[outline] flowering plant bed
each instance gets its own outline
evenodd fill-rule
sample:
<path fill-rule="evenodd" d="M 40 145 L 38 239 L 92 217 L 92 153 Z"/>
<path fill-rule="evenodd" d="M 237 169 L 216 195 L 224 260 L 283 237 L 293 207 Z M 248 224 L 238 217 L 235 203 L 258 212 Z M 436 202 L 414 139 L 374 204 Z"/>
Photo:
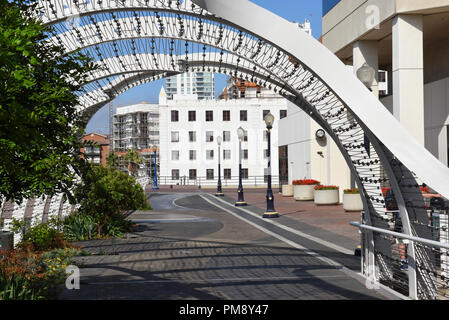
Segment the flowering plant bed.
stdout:
<path fill-rule="evenodd" d="M 310 179 L 303 179 L 301 180 L 293 180 L 292 184 L 295 185 L 315 185 L 320 184 L 320 182 L 316 180 Z"/>
<path fill-rule="evenodd" d="M 357 188 L 353 188 L 355 189 L 346 189 L 343 191 L 345 195 L 346 194 L 360 194 L 360 190 Z"/>
<path fill-rule="evenodd" d="M 313 188 L 316 190 L 339 190 L 339 187 L 338 186 L 330 185 L 329 186 L 323 185 L 317 185 Z"/>

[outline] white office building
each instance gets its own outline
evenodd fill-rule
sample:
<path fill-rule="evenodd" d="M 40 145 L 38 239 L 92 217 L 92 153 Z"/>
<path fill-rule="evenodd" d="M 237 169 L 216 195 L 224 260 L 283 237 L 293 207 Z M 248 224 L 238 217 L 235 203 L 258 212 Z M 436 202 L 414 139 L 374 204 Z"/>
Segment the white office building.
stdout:
<path fill-rule="evenodd" d="M 197 99 L 201 100 L 214 99 L 214 74 L 207 72 L 188 72 L 167 78 L 166 83 L 167 91 L 166 89 L 167 98 L 171 100 L 177 95 L 183 96 L 192 95 L 196 95 Z"/>
<path fill-rule="evenodd" d="M 267 168 L 268 161 L 267 154 L 268 145 L 266 135 L 266 126 L 263 118 L 269 111 L 276 117 L 271 134 L 271 147 L 273 184 L 278 184 L 279 169 L 278 146 L 278 121 L 287 115 L 288 106 L 290 102 L 270 91 L 265 90 L 251 98 L 223 100 L 195 100 L 188 97 L 184 99 L 180 96 L 173 100 L 168 100 L 162 87 L 159 101 L 160 123 L 160 184 L 192 184 L 204 186 L 216 186 L 218 177 L 218 156 L 221 160 L 221 176 L 223 186 L 238 184 L 239 168 L 239 141 L 237 133 L 237 129 L 241 126 L 246 133 L 242 143 L 242 166 L 243 184 L 247 186 L 266 186 Z M 223 139 L 219 155 L 217 140 L 218 135 Z"/>

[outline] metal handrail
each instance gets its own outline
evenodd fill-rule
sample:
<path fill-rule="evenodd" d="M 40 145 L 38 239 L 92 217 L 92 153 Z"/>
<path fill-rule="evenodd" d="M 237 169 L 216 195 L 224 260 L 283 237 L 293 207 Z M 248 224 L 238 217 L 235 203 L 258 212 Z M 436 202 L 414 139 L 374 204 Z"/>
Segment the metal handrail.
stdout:
<path fill-rule="evenodd" d="M 358 223 L 359 222 L 350 222 L 349 224 L 353 226 L 359 227 L 361 229 L 365 229 L 377 232 L 394 236 L 398 238 L 406 239 L 411 241 L 418 242 L 430 245 L 430 246 L 442 248 L 447 249 L 449 249 L 449 244 L 445 244 L 440 242 L 423 238 L 412 236 L 404 234 L 379 228 Z"/>
<path fill-rule="evenodd" d="M 218 177 L 216 176 L 212 179 L 207 179 L 207 177 L 196 177 L 195 179 L 191 179 L 187 176 L 181 176 L 177 179 L 174 179 L 170 176 L 158 176 L 158 181 L 159 179 L 161 185 L 165 185 L 169 184 L 178 183 L 181 185 L 213 186 L 217 184 Z M 260 186 L 266 184 L 266 176 L 249 176 L 243 179 L 243 184 L 247 186 Z M 223 186 L 234 185 L 238 183 L 239 176 L 231 176 L 229 180 L 228 178 L 222 177 Z M 280 181 L 278 176 L 272 176 L 273 183 L 277 185 Z"/>

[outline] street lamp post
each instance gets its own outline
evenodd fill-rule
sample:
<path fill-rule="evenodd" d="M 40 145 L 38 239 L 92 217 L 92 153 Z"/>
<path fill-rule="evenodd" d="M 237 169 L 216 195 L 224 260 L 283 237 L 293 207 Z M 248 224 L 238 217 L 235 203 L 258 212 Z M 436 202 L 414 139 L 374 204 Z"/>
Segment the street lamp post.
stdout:
<path fill-rule="evenodd" d="M 239 178 L 238 195 L 238 199 L 236 203 L 235 202 L 235 206 L 246 206 L 247 204 L 244 199 L 243 187 L 242 182 L 242 163 L 241 165 L 242 157 L 242 148 L 241 146 L 243 138 L 245 133 L 243 128 L 239 127 L 237 131 L 239 142 Z"/>
<path fill-rule="evenodd" d="M 156 160 L 157 154 L 157 147 L 153 147 L 154 155 L 154 181 L 152 190 L 159 190 L 159 188 L 157 184 L 157 158 Z"/>
<path fill-rule="evenodd" d="M 221 175 L 221 170 L 220 157 L 221 159 L 220 152 L 220 148 L 222 141 L 222 137 L 220 136 L 217 137 L 218 151 L 218 179 L 216 196 L 224 196 L 223 191 L 222 193 Z"/>
<path fill-rule="evenodd" d="M 271 144 L 271 131 L 274 121 L 274 117 L 270 112 L 263 118 L 266 124 L 267 130 L 268 152 L 267 157 L 268 155 L 268 174 L 267 185 L 266 206 L 267 208 L 265 213 L 263 214 L 263 218 L 276 218 L 280 216 L 276 211 L 274 207 L 274 196 L 272 191 L 271 182 Z"/>

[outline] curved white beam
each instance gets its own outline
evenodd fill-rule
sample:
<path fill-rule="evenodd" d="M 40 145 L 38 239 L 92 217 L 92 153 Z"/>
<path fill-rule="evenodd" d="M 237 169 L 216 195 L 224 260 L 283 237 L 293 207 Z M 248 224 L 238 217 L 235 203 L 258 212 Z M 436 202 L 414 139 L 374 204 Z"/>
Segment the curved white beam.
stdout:
<path fill-rule="evenodd" d="M 407 167 L 416 174 L 419 178 L 449 200 L 449 169 L 445 166 L 420 144 L 389 112 L 336 56 L 314 38 L 299 30 L 295 25 L 264 9 L 248 1 L 236 0 L 192 0 L 212 14 L 221 17 L 274 44 L 300 61 L 323 81 L 354 113 L 385 146 Z"/>
<path fill-rule="evenodd" d="M 175 55 L 171 56 L 167 54 L 156 54 L 144 53 L 146 54 L 126 55 L 104 59 L 100 66 L 107 69 L 93 71 L 86 81 L 89 82 L 93 81 L 114 75 L 147 71 L 164 71 L 183 72 L 182 67 L 178 62 L 183 61 L 188 61 L 189 67 L 201 67 L 203 63 L 206 66 L 215 66 L 217 69 L 220 65 L 235 69 L 238 64 L 237 70 L 253 70 L 254 66 L 261 78 L 270 76 L 272 81 L 280 80 L 273 77 L 265 69 L 258 69 L 257 66 L 246 60 L 237 63 L 235 55 L 227 54 L 211 56 L 206 58 L 202 57 L 202 53 L 195 53 L 179 56 Z"/>
<path fill-rule="evenodd" d="M 176 74 L 174 73 L 167 74 L 166 72 L 147 71 L 149 72 L 145 72 L 131 73 L 118 77 L 106 85 L 102 87 L 84 94 L 79 97 L 79 106 L 77 110 L 79 112 L 83 112 L 85 110 L 95 106 L 100 107 L 113 100 L 114 98 L 137 85 L 152 81 L 156 78 L 162 78 Z"/>
<path fill-rule="evenodd" d="M 126 74 L 119 66 L 117 57 L 104 60 L 104 64 L 107 66 L 109 71 L 99 71 L 93 74 L 90 81 L 95 81 L 103 78 L 112 77 L 118 75 L 122 76 L 115 79 L 109 84 L 103 87 L 87 93 L 79 97 L 80 105 L 77 112 L 83 112 L 93 107 L 96 110 L 112 100 L 118 95 L 137 85 L 153 81 L 155 76 L 159 78 L 182 72 L 181 70 L 177 70 L 173 71 L 170 62 L 169 56 L 165 55 L 154 55 L 158 61 L 165 61 L 165 64 L 161 64 L 156 68 L 148 58 L 148 55 L 141 55 L 139 61 L 146 62 L 139 66 L 132 62 Z M 269 87 L 273 86 L 279 89 L 284 86 L 282 83 L 272 78 L 266 80 L 268 74 L 253 72 L 252 65 L 241 65 L 238 72 L 239 76 L 247 77 L 259 83 L 267 82 Z M 221 72 L 231 73 L 235 71 L 235 65 L 229 64 L 221 64 L 216 60 L 194 60 L 195 53 L 188 57 L 190 66 L 194 68 L 201 69 L 203 65 L 207 68 L 216 68 L 221 67 Z M 124 61 L 128 62 L 136 57 L 132 55 L 119 57 Z"/>

